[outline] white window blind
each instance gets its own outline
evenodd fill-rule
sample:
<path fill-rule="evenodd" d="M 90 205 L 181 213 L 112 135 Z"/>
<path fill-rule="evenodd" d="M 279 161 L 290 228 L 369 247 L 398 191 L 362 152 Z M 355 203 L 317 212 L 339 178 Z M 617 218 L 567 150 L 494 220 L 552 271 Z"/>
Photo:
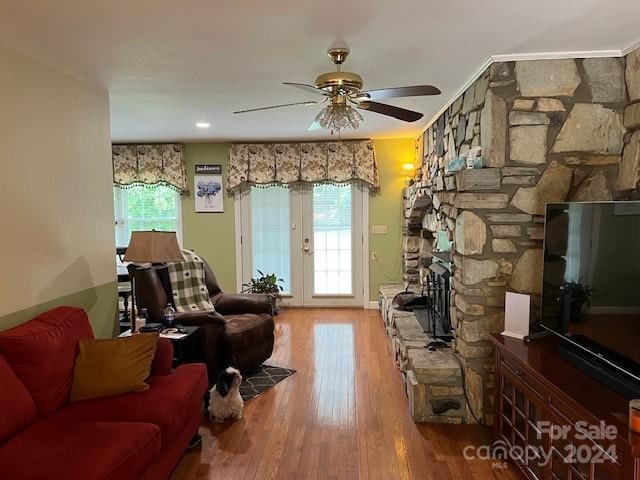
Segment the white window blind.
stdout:
<path fill-rule="evenodd" d="M 132 231 L 149 230 L 175 231 L 180 245 L 182 241 L 181 208 L 180 194 L 173 189 L 162 185 L 150 186 L 136 186 L 124 188 L 114 187 L 115 234 L 117 247 L 127 247 Z"/>
<path fill-rule="evenodd" d="M 279 278 L 283 279 L 282 285 L 285 293 L 291 293 L 291 276 L 290 265 L 291 261 L 290 238 L 290 189 L 279 186 L 271 186 L 266 188 L 251 187 L 251 206 L 253 277 L 259 276 L 258 269 L 265 274 L 274 274 Z"/>

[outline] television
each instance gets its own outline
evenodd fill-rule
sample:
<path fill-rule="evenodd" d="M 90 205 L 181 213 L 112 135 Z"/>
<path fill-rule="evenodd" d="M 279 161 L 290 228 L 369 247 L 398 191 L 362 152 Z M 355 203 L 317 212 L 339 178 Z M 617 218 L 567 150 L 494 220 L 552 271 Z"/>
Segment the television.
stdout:
<path fill-rule="evenodd" d="M 543 281 L 541 309 L 541 326 L 563 339 L 561 351 L 564 356 L 602 382 L 628 397 L 640 398 L 640 201 L 618 202 L 603 202 L 547 203 L 545 219 Z"/>

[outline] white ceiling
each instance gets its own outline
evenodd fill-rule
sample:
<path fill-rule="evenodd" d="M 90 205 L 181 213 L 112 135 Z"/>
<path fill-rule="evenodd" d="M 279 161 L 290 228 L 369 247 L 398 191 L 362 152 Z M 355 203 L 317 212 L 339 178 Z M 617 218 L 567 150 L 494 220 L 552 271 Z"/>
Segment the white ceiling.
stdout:
<path fill-rule="evenodd" d="M 387 102 L 425 113 L 422 122 L 410 124 L 364 111 L 365 122 L 355 136 L 376 138 L 414 135 L 456 93 L 488 56 L 497 54 L 622 49 L 638 38 L 639 0 L 324 0 L 0 0 L 0 43 L 110 90 L 112 133 L 114 141 L 200 141 L 306 139 L 328 138 L 328 133 L 305 130 L 320 107 L 299 107 L 233 116 L 232 110 L 314 99 L 312 95 L 280 84 L 284 81 L 312 83 L 318 74 L 333 69 L 324 51 L 338 39 L 349 44 L 352 52 L 344 68 L 362 74 L 367 89 L 432 83 L 444 92 L 438 97 L 394 99 Z M 193 124 L 199 121 L 211 122 L 210 130 L 198 130 Z"/>

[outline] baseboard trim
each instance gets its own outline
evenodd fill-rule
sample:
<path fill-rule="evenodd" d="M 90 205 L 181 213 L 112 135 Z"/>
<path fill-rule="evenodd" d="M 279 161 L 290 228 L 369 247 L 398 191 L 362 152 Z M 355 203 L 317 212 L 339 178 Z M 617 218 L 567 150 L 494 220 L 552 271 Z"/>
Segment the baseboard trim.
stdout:
<path fill-rule="evenodd" d="M 367 309 L 375 310 L 379 309 L 379 303 L 376 301 L 369 301 L 369 303 L 364 307 Z"/>
<path fill-rule="evenodd" d="M 634 306 L 623 307 L 617 306 L 595 306 L 588 309 L 588 313 L 595 315 L 636 315 L 640 314 L 640 307 Z"/>

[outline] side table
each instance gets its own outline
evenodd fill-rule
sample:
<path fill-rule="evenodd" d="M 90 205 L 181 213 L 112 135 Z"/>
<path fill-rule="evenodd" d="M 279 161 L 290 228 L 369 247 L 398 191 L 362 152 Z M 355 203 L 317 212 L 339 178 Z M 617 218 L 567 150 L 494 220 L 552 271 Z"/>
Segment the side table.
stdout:
<path fill-rule="evenodd" d="M 177 328 L 186 333 L 163 333 L 164 330 L 159 333 L 160 338 L 164 338 L 168 339 L 172 342 L 174 349 L 174 367 L 181 364 L 201 361 L 200 356 L 200 342 L 197 333 L 199 326 L 187 326 L 178 325 L 170 328 Z M 125 337 L 132 335 L 131 328 L 118 336 Z"/>

